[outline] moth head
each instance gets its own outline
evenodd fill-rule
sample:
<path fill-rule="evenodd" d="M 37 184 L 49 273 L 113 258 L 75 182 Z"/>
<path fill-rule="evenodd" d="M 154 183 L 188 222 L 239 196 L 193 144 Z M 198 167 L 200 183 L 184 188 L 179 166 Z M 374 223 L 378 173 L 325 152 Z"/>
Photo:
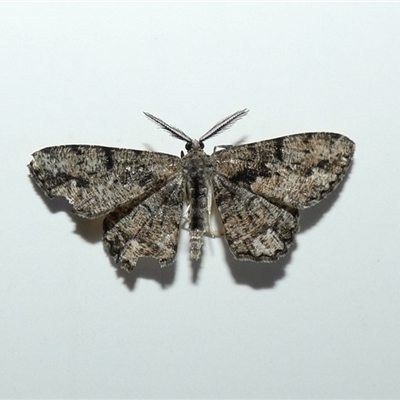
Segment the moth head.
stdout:
<path fill-rule="evenodd" d="M 204 149 L 204 142 L 202 141 L 197 141 L 199 140 L 192 139 L 191 141 L 186 143 L 185 146 L 185 148 L 188 152 L 192 150 Z"/>

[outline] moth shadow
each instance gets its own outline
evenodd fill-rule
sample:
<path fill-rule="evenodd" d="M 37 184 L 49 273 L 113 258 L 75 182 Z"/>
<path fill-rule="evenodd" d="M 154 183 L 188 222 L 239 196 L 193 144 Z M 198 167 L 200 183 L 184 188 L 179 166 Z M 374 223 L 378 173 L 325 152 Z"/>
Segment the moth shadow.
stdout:
<path fill-rule="evenodd" d="M 63 197 L 56 197 L 52 199 L 48 197 L 32 182 L 34 188 L 36 192 L 42 199 L 45 204 L 51 213 L 54 214 L 60 212 L 65 212 L 71 219 L 75 223 L 76 227 L 74 233 L 79 235 L 85 240 L 90 243 L 94 244 L 99 242 L 102 238 L 102 228 L 103 218 L 99 218 L 91 220 L 81 218 L 76 215 L 72 212 L 72 205 Z"/>
<path fill-rule="evenodd" d="M 122 279 L 127 288 L 132 291 L 135 287 L 138 278 L 150 279 L 159 283 L 162 288 L 166 288 L 172 285 L 175 275 L 176 267 L 175 263 L 165 268 L 161 268 L 157 260 L 149 258 L 141 258 L 136 267 L 132 272 L 128 272 L 122 269 L 111 257 L 104 249 L 108 256 L 111 265 L 115 268 L 117 277 Z M 38 195 L 43 201 L 52 214 L 63 212 L 67 213 L 71 219 L 75 224 L 75 228 L 74 233 L 79 235 L 86 241 L 93 244 L 102 241 L 103 229 L 103 217 L 92 220 L 81 218 L 72 212 L 72 206 L 64 197 L 56 197 L 52 200 L 44 194 L 31 180 L 34 189 Z"/>
<path fill-rule="evenodd" d="M 133 291 L 139 278 L 149 279 L 155 281 L 160 285 L 162 289 L 166 289 L 172 285 L 174 281 L 176 269 L 176 262 L 166 267 L 160 267 L 158 260 L 151 258 L 140 258 L 135 268 L 130 272 L 123 270 L 108 254 L 111 265 L 117 270 L 115 272 L 118 278 L 122 278 L 125 286 L 131 291 Z"/>
<path fill-rule="evenodd" d="M 197 260 L 191 260 L 192 277 L 191 279 L 193 284 L 195 284 L 198 282 L 198 278 L 199 272 L 201 268 L 201 259 Z"/>
<path fill-rule="evenodd" d="M 274 287 L 277 282 L 285 277 L 285 268 L 290 262 L 292 252 L 297 247 L 295 241 L 291 246 L 287 255 L 275 262 L 271 263 L 261 263 L 250 261 L 235 260 L 225 240 L 222 242 L 224 243 L 226 259 L 228 265 L 231 273 L 236 283 L 250 286 L 254 289 L 270 289 Z"/>

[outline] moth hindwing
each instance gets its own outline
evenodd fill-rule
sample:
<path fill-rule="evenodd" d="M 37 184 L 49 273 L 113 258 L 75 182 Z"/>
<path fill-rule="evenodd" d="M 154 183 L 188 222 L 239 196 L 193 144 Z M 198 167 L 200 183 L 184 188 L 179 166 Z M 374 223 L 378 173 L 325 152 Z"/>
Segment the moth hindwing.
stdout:
<path fill-rule="evenodd" d="M 204 234 L 211 232 L 211 206 L 214 198 L 220 214 L 229 248 L 236 259 L 266 262 L 273 261 L 286 254 L 299 227 L 299 210 L 316 204 L 334 190 L 344 177 L 353 157 L 355 145 L 348 137 L 336 133 L 324 132 L 303 133 L 237 146 L 228 146 L 208 156 L 204 151 L 204 141 L 224 131 L 249 112 L 245 109 L 228 116 L 216 124 L 198 140 L 192 139 L 179 129 L 148 113 L 147 117 L 176 138 L 185 141 L 186 154 L 181 157 L 155 152 L 86 145 L 68 145 L 48 147 L 33 153 L 33 159 L 28 166 L 33 179 L 48 197 L 62 196 L 68 199 L 77 215 L 86 218 L 104 217 L 104 244 L 113 258 L 127 270 L 132 270 L 140 257 L 152 257 L 159 260 L 161 266 L 169 265 L 175 260 L 184 201 L 188 203 L 188 225 L 190 241 L 190 258 L 196 260 L 200 257 Z"/>

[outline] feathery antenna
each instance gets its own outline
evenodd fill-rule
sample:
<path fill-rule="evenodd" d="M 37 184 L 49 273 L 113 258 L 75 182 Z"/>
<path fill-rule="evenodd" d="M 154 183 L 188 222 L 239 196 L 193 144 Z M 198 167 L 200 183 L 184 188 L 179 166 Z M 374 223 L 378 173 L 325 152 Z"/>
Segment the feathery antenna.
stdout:
<path fill-rule="evenodd" d="M 238 111 L 231 115 L 225 118 L 220 121 L 215 125 L 200 138 L 199 141 L 202 142 L 210 138 L 211 137 L 216 135 L 229 128 L 236 122 L 240 119 L 244 117 L 249 111 L 250 110 L 244 109 L 239 111 Z"/>
<path fill-rule="evenodd" d="M 149 113 L 145 112 L 143 113 L 152 121 L 158 125 L 163 129 L 169 132 L 172 136 L 181 140 L 183 140 L 189 143 L 193 140 L 187 136 L 184 132 L 179 129 L 168 124 L 162 120 Z"/>

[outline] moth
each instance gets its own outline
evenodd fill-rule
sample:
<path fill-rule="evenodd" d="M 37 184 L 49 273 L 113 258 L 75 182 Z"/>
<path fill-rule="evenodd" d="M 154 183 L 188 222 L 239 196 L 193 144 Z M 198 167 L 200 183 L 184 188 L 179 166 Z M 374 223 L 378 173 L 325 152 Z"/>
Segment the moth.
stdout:
<path fill-rule="evenodd" d="M 48 147 L 35 152 L 28 167 L 32 178 L 48 197 L 63 196 L 73 205 L 73 212 L 81 217 L 92 219 L 105 216 L 103 242 L 114 260 L 127 270 L 132 270 L 140 257 L 152 257 L 158 260 L 161 266 L 166 266 L 175 261 L 184 202 L 188 204 L 187 217 L 190 242 L 190 259 L 199 260 L 204 234 L 212 232 L 210 217 L 214 200 L 219 212 L 230 251 L 236 259 L 271 263 L 286 254 L 299 227 L 299 210 L 315 205 L 333 191 L 342 180 L 351 162 L 355 148 L 354 142 L 341 134 L 326 132 L 301 133 L 258 142 L 234 146 L 222 146 L 210 155 L 204 153 L 204 142 L 225 130 L 248 113 L 244 108 L 217 123 L 198 140 L 192 139 L 181 130 L 148 113 L 147 117 L 174 137 L 185 142 L 186 155 L 182 150 L 181 157 L 157 152 L 88 145 L 67 145 Z"/>

